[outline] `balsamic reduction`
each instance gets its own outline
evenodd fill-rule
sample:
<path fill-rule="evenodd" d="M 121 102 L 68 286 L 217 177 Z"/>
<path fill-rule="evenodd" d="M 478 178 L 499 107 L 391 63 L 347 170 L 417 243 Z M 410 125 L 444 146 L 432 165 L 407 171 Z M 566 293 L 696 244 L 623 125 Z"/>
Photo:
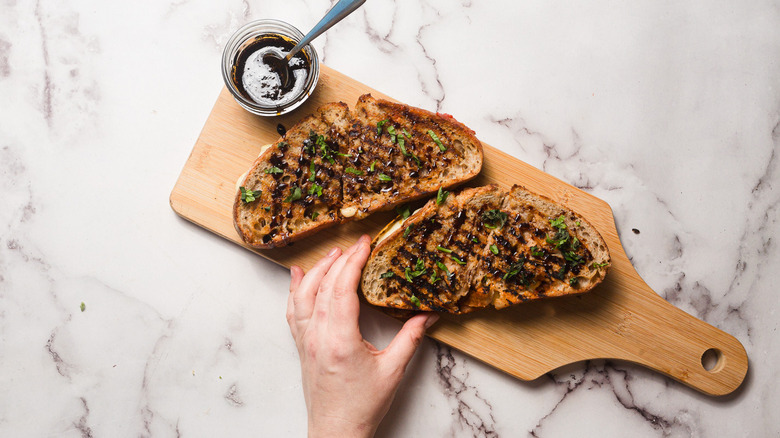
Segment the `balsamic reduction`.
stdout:
<path fill-rule="evenodd" d="M 303 91 L 310 73 L 311 63 L 304 50 L 300 51 L 289 61 L 286 71 L 281 59 L 295 46 L 295 42 L 289 38 L 282 35 L 269 33 L 261 35 L 246 43 L 236 57 L 231 72 L 231 79 L 237 89 L 244 97 L 261 105 L 274 106 L 282 106 L 292 101 L 300 95 Z M 286 74 L 290 75 L 289 80 L 283 80 Z"/>

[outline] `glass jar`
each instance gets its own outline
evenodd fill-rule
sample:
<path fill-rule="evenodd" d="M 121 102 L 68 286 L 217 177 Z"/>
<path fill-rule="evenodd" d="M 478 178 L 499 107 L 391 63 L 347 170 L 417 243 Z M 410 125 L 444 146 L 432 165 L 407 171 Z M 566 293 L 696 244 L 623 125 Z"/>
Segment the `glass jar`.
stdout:
<path fill-rule="evenodd" d="M 270 19 L 263 19 L 248 23 L 234 33 L 225 46 L 222 59 L 222 73 L 225 84 L 237 102 L 249 112 L 262 116 L 275 116 L 287 113 L 300 106 L 314 91 L 319 75 L 319 61 L 317 53 L 311 44 L 307 45 L 290 62 L 305 63 L 306 76 L 296 70 L 292 89 L 286 93 L 279 89 L 279 94 L 268 94 L 276 83 L 281 83 L 278 76 L 268 71 L 261 72 L 260 79 L 246 68 L 263 68 L 262 60 L 251 57 L 253 53 L 264 50 L 266 41 L 281 42 L 287 52 L 305 36 L 298 29 L 286 22 Z M 245 86 L 244 81 L 251 77 L 265 82 Z M 275 53 L 282 53 L 274 46 Z"/>

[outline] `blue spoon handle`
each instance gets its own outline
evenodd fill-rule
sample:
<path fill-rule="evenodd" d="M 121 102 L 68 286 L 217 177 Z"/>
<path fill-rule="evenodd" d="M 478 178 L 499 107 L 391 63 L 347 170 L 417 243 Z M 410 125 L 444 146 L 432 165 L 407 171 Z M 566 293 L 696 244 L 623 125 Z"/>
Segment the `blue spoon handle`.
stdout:
<path fill-rule="evenodd" d="M 339 0 L 336 4 L 289 53 L 285 58 L 289 60 L 299 51 L 315 38 L 324 32 L 361 6 L 367 0 Z"/>

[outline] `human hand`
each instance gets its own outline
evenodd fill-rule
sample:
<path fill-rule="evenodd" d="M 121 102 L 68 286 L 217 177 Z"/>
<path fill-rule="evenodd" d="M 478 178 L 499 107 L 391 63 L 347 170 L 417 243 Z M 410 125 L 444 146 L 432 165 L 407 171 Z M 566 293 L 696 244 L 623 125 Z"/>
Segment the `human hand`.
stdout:
<path fill-rule="evenodd" d="M 437 314 L 418 314 L 408 320 L 387 347 L 380 351 L 362 337 L 358 323 L 360 306 L 357 291 L 359 279 L 370 252 L 370 239 L 365 235 L 343 253 L 336 247 L 306 274 L 297 266 L 291 267 L 291 283 L 286 317 L 297 346 L 301 362 L 303 390 L 307 407 L 309 436 L 369 437 L 373 435 L 379 423 L 387 412 L 407 366 L 422 339 L 425 330 L 439 318 Z"/>

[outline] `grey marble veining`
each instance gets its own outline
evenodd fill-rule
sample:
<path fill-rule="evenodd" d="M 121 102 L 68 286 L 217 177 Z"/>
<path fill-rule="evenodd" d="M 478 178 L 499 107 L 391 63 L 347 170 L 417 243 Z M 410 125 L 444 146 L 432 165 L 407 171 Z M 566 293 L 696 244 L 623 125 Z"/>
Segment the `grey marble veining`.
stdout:
<path fill-rule="evenodd" d="M 777 1 L 584 3 L 443 1 L 399 2 L 373 0 L 314 43 L 326 65 L 407 103 L 452 114 L 475 130 L 481 140 L 609 202 L 628 257 L 646 282 L 673 305 L 735 336 L 747 349 L 751 367 L 743 387 L 723 399 L 708 397 L 642 367 L 608 359 L 568 365 L 531 382 L 522 382 L 448 347 L 424 341 L 377 436 L 513 437 L 517 436 L 780 437 L 778 326 L 780 163 L 780 5 Z M 91 0 L 7 0 L 0 3 L 0 271 L 0 436 L 302 436 L 306 421 L 296 351 L 284 320 L 288 272 L 174 216 L 166 200 L 222 85 L 219 68 L 222 46 L 237 27 L 255 18 L 280 18 L 307 31 L 332 3 L 318 0 L 270 1 L 101 3 Z M 365 307 L 360 321 L 366 337 L 380 346 L 387 343 L 399 325 Z"/>

